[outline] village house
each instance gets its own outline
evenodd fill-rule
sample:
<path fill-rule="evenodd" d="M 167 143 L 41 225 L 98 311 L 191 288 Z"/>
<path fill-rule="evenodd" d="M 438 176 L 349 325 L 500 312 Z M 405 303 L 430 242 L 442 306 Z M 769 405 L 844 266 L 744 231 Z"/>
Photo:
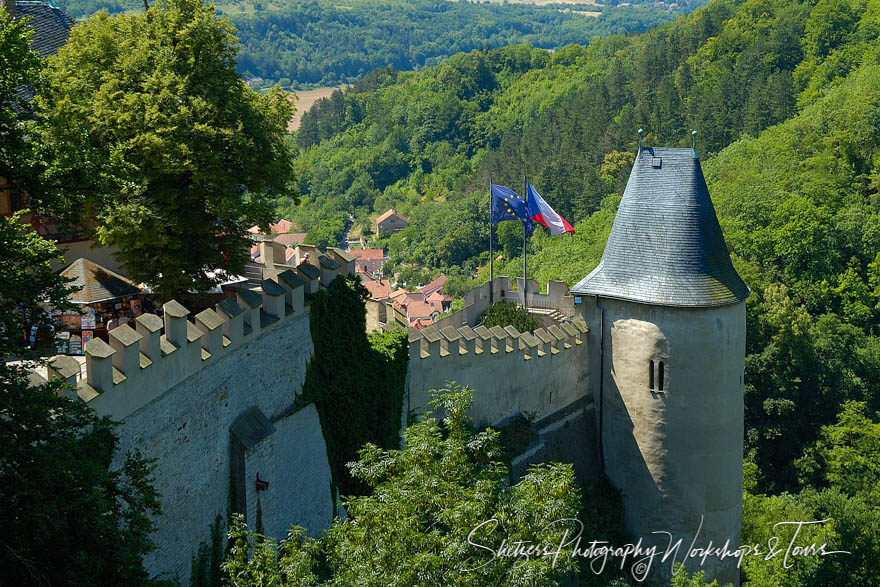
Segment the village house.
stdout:
<path fill-rule="evenodd" d="M 444 313 L 450 311 L 453 298 L 454 297 L 443 294 L 439 291 L 434 291 L 432 294 L 426 297 L 426 301 L 436 307 L 440 308 L 440 311 Z"/>
<path fill-rule="evenodd" d="M 285 248 L 285 262 L 290 262 L 295 256 L 295 248 L 304 242 L 307 233 L 301 232 L 291 232 L 295 227 L 290 220 L 281 219 L 276 223 L 270 224 L 270 230 L 269 234 L 263 233 L 259 226 L 255 225 L 248 229 L 249 236 L 255 243 L 250 250 L 251 259 L 257 262 L 261 262 L 259 243 L 265 240 L 271 240 Z"/>
<path fill-rule="evenodd" d="M 392 208 L 391 208 L 376 219 L 376 234 L 392 234 L 404 229 L 409 225 L 409 220 L 399 214 Z"/>
<path fill-rule="evenodd" d="M 269 234 L 276 234 L 280 235 L 282 234 L 291 233 L 294 228 L 293 223 L 289 220 L 281 219 L 276 223 L 272 223 L 269 227 Z M 247 230 L 253 240 L 262 240 L 266 237 L 266 233 L 263 232 L 258 225 L 254 225 Z"/>
<path fill-rule="evenodd" d="M 385 252 L 381 249 L 365 249 L 363 250 L 353 250 L 349 251 L 355 258 L 355 272 L 361 276 L 363 281 L 374 280 L 382 278 L 381 270 L 386 259 Z"/>
<path fill-rule="evenodd" d="M 381 279 L 377 280 L 369 280 L 363 282 L 364 286 L 369 290 L 371 299 L 378 301 L 382 301 L 390 299 L 392 291 L 390 280 L 385 279 Z"/>
<path fill-rule="evenodd" d="M 430 299 L 421 292 L 409 292 L 402 289 L 398 289 L 390 294 L 389 298 L 395 311 L 396 320 L 403 325 L 419 330 L 433 323 L 443 313 L 449 310 L 451 306 L 452 298 L 435 291 Z"/>
<path fill-rule="evenodd" d="M 440 291 L 447 280 L 449 278 L 445 275 L 441 275 L 426 285 L 419 288 L 419 291 L 427 297 L 435 293 Z"/>

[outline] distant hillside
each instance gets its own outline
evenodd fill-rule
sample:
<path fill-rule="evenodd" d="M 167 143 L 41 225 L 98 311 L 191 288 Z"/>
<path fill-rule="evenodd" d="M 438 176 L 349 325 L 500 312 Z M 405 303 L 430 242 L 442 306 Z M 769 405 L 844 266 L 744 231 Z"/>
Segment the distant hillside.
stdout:
<path fill-rule="evenodd" d="M 300 85 L 315 84 L 330 86 L 351 81 L 378 67 L 391 66 L 402 71 L 438 63 L 454 53 L 481 48 L 492 48 L 524 42 L 542 48 L 556 48 L 572 43 L 587 44 L 594 36 L 626 32 L 640 32 L 669 20 L 679 13 L 691 10 L 704 2 L 697 0 L 670 7 L 653 5 L 617 7 L 609 6 L 597 7 L 591 3 L 538 6 L 531 4 L 489 4 L 435 0 L 314 0 L 272 10 L 258 10 L 248 14 L 231 14 L 231 20 L 238 29 L 243 47 L 239 60 L 239 70 L 258 77 Z M 601 11 L 597 16 L 580 14 L 589 11 Z"/>
<path fill-rule="evenodd" d="M 596 35 L 644 31 L 704 4 L 706 0 L 683 0 L 666 4 L 641 0 L 618 7 L 614 1 L 598 7 L 593 0 L 576 3 L 566 0 L 553 5 L 541 0 L 535 3 L 499 4 L 421 0 L 228 0 L 215 3 L 219 13 L 229 17 L 238 30 L 242 46 L 238 69 L 258 87 L 280 82 L 285 87 L 337 86 L 354 80 L 375 68 L 389 66 L 404 71 L 438 63 L 455 53 L 525 42 L 542 48 L 557 48 L 572 43 L 587 44 Z M 78 19 L 100 10 L 115 12 L 143 10 L 143 0 L 59 0 L 59 4 Z"/>

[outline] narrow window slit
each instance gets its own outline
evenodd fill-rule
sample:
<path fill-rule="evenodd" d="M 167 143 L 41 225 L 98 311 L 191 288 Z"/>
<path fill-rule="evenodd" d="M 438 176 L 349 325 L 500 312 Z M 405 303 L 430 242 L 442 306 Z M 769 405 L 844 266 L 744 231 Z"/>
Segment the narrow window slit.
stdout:
<path fill-rule="evenodd" d="M 659 380 L 659 384 L 658 388 L 660 392 L 664 390 L 664 363 L 661 361 L 659 364 L 659 374 L 658 378 Z"/>
<path fill-rule="evenodd" d="M 650 361 L 649 370 L 649 388 L 650 390 L 654 390 L 654 369 L 655 365 L 653 360 Z"/>

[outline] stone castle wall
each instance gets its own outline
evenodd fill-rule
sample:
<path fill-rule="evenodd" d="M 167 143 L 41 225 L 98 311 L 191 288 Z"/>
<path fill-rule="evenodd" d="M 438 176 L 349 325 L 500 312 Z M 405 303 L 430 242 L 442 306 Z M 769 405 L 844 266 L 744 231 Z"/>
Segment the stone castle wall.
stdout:
<path fill-rule="evenodd" d="M 595 480 L 601 475 L 590 357 L 594 353 L 589 344 L 591 330 L 581 316 L 532 332 L 519 332 L 514 328 L 476 326 L 489 305 L 489 282 L 467 294 L 464 308 L 423 330 L 411 332 L 406 398 L 408 411 L 413 416 L 430 412 L 430 391 L 444 387 L 450 381 L 470 386 L 474 391 L 474 402 L 469 415 L 475 425 L 501 428 L 521 417 L 528 420 L 536 440 L 511 462 L 511 474 L 514 481 L 525 475 L 531 464 L 554 461 L 572 463 L 579 483 Z M 550 282 L 542 294 L 536 282 L 528 283 L 528 300 L 532 308 L 555 311 L 558 319 L 575 314 L 574 299 L 567 296 L 568 288 L 563 282 Z M 494 299 L 521 303 L 522 279 L 516 291 L 510 290 L 511 280 L 502 276 L 491 283 Z"/>
<path fill-rule="evenodd" d="M 269 482 L 268 489 L 260 492 L 263 522 L 268 534 L 283 538 L 290 524 L 300 524 L 314 533 L 326 527 L 332 518 L 333 505 L 330 490 L 330 472 L 318 415 L 313 405 L 293 412 L 295 396 L 301 387 L 312 351 L 307 312 L 269 328 L 224 357 L 168 389 L 149 404 L 126 416 L 119 429 L 121 454 L 138 448 L 144 455 L 156 459 L 155 488 L 161 493 L 163 510 L 153 539 L 158 548 L 145 561 L 148 571 L 169 573 L 185 583 L 189 577 L 192 553 L 202 541 L 208 541 L 210 525 L 219 514 L 225 522 L 231 489 L 232 439 L 231 427 L 250 407 L 260 411 L 274 429 L 244 450 L 245 468 L 233 491 L 241 498 L 237 509 L 246 512 L 249 526 L 256 527 L 256 476 Z"/>
<path fill-rule="evenodd" d="M 334 511 L 329 464 L 317 410 L 298 399 L 313 350 L 304 293 L 314 279 L 293 269 L 273 272 L 275 278 L 263 280 L 260 293 L 245 290 L 190 319 L 188 311 L 175 301 L 164 304 L 164 320 L 152 314 L 137 317 L 134 329 L 125 324 L 109 332 L 110 345 L 96 338 L 86 345 L 86 378 L 73 393 L 101 414 L 120 420 L 117 465 L 128 451 L 137 450 L 155 461 L 154 486 L 160 493 L 163 510 L 152 538 L 158 548 L 144 560 L 149 572 L 188 583 L 192 556 L 201 542 L 210 542 L 210 526 L 218 515 L 225 522 L 229 507 L 246 515 L 249 526 L 257 528 L 257 508 L 265 534 L 282 539 L 292 523 L 306 527 L 313 535 L 329 526 Z"/>
<path fill-rule="evenodd" d="M 521 333 L 512 327 L 431 327 L 410 334 L 410 356 L 407 393 L 410 412 L 421 413 L 429 411 L 430 391 L 444 386 L 447 381 L 470 385 L 475 391 L 470 417 L 475 423 L 492 424 L 517 413 L 536 419 L 542 419 L 587 396 L 589 387 L 587 334 L 589 330 L 583 320 L 547 328 L 541 328 L 532 333 Z"/>

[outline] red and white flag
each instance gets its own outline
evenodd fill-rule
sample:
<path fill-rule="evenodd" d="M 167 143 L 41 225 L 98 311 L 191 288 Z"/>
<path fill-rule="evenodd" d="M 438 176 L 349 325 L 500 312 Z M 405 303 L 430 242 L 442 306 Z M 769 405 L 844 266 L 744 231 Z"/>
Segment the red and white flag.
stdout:
<path fill-rule="evenodd" d="M 531 219 L 538 222 L 548 228 L 552 236 L 567 232 L 574 234 L 574 229 L 567 221 L 550 207 L 537 192 L 530 183 L 527 187 L 528 207 L 529 214 Z"/>

